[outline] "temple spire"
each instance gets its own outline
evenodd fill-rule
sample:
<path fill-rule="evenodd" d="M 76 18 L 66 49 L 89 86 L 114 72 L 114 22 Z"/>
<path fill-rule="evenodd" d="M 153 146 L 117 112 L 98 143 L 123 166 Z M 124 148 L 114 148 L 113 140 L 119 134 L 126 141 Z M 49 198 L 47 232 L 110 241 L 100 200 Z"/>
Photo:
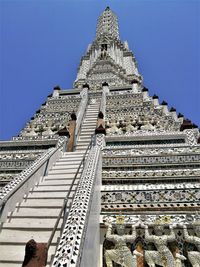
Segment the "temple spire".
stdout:
<path fill-rule="evenodd" d="M 106 35 L 110 37 L 115 39 L 119 39 L 119 30 L 117 16 L 113 13 L 109 7 L 106 7 L 106 8 L 102 14 L 100 16 L 97 23 L 96 34 L 96 39 L 100 39 L 101 37 Z"/>
<path fill-rule="evenodd" d="M 102 90 L 102 85 L 106 82 L 109 86 L 130 85 L 134 82 L 140 84 L 142 83 L 142 78 L 138 72 L 136 61 L 133 54 L 130 50 L 127 42 L 121 42 L 119 35 L 119 30 L 117 16 L 113 13 L 109 7 L 107 7 L 100 16 L 97 23 L 96 32 L 96 37 L 94 41 L 88 47 L 86 54 L 82 57 L 74 85 L 75 88 L 82 88 L 84 84 L 88 84 L 91 90 Z"/>

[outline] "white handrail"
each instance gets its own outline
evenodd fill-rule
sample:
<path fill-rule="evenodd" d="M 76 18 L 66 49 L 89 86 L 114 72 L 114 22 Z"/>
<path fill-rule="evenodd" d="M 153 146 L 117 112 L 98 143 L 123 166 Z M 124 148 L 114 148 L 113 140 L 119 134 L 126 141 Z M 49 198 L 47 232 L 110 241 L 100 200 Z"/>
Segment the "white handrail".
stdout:
<path fill-rule="evenodd" d="M 0 222 L 4 222 L 6 220 L 8 212 L 12 211 L 15 207 L 17 202 L 21 202 L 25 194 L 29 192 L 30 188 L 32 188 L 39 180 L 42 176 L 46 174 L 48 170 L 52 165 L 55 161 L 57 159 L 61 156 L 62 152 L 60 151 L 65 149 L 67 138 L 62 137 L 58 141 L 56 148 L 51 148 L 46 151 L 31 164 L 4 187 L 0 191 Z"/>

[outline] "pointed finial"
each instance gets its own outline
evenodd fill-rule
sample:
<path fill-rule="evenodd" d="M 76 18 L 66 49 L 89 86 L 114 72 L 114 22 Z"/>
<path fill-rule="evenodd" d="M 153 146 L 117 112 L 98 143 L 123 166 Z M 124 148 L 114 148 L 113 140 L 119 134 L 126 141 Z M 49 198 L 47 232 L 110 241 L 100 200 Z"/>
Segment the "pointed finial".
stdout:
<path fill-rule="evenodd" d="M 106 8 L 100 16 L 97 23 L 96 35 L 97 39 L 101 38 L 101 36 L 106 35 L 107 35 L 111 38 L 115 39 L 119 39 L 119 32 L 118 23 L 116 15 L 112 12 L 110 8 L 107 6 Z"/>

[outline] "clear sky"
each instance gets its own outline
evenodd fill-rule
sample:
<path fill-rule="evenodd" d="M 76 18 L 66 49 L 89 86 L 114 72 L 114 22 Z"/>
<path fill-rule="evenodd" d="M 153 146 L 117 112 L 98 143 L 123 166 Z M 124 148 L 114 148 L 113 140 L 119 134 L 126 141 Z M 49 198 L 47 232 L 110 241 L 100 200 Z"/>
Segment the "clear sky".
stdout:
<path fill-rule="evenodd" d="M 130 48 L 135 55 L 138 62 L 139 70 L 144 79 L 144 84 L 149 90 L 151 95 L 155 94 L 159 96 L 160 102 L 164 100 L 180 112 L 200 126 L 200 0 L 87 0 L 0 0 L 0 140 L 6 140 L 17 135 L 26 122 L 33 116 L 35 112 L 46 99 L 47 95 L 51 93 L 55 85 L 59 85 L 64 89 L 71 88 L 76 77 L 76 73 L 81 57 L 84 53 L 89 43 L 91 43 L 95 36 L 96 21 L 101 12 L 108 6 L 117 14 L 119 22 L 121 40 L 127 40 Z"/>

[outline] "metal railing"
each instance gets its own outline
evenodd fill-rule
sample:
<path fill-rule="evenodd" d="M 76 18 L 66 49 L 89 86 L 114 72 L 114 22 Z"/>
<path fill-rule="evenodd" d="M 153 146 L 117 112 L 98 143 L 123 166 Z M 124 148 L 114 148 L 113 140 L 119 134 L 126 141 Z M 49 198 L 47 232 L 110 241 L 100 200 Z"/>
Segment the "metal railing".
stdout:
<path fill-rule="evenodd" d="M 94 135 L 91 135 L 91 140 L 83 156 L 83 158 L 80 163 L 74 177 L 69 189 L 65 198 L 64 201 L 63 205 L 60 211 L 56 220 L 55 224 L 48 241 L 47 244 L 47 249 L 48 251 L 50 247 L 54 236 L 57 229 L 62 216 L 63 214 L 63 220 L 61 228 L 61 233 L 62 233 L 65 223 L 66 222 L 68 217 L 68 213 L 66 213 L 67 207 L 68 209 L 67 203 L 68 205 L 69 196 L 71 192 L 76 180 L 80 170 L 83 164 L 83 168 L 84 170 L 85 163 L 85 159 L 87 154 L 89 150 L 93 145 L 94 141 Z M 71 203 L 73 203 L 73 200 L 76 193 L 76 189 Z M 78 189 L 78 184 L 77 187 Z"/>

